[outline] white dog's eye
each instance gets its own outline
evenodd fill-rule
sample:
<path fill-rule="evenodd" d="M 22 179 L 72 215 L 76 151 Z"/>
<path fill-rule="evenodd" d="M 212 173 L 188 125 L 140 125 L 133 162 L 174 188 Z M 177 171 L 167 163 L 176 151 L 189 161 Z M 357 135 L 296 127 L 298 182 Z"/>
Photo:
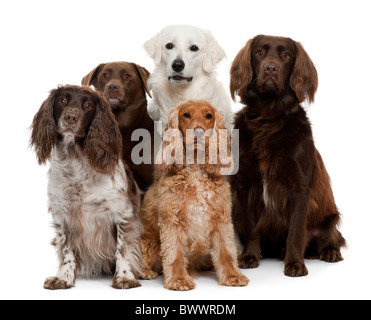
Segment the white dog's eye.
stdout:
<path fill-rule="evenodd" d="M 166 48 L 170 50 L 174 48 L 174 44 L 172 43 L 168 43 L 167 45 L 166 43 Z"/>
<path fill-rule="evenodd" d="M 199 47 L 195 45 L 192 45 L 190 48 L 190 50 L 195 52 L 199 50 Z"/>

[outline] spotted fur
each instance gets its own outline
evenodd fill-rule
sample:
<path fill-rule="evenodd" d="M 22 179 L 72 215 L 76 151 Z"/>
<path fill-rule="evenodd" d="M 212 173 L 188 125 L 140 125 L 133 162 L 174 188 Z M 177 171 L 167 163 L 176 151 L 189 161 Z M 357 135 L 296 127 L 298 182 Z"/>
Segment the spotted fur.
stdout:
<path fill-rule="evenodd" d="M 49 181 L 48 185 L 49 211 L 52 215 L 56 232 L 56 236 L 52 243 L 56 248 L 60 264 L 57 276 L 48 278 L 43 286 L 47 289 L 66 289 L 74 286 L 77 274 L 82 273 L 89 277 L 95 277 L 104 274 L 114 274 L 113 287 L 122 289 L 141 286 L 137 280 L 141 273 L 140 236 L 143 230 L 139 217 L 140 195 L 132 176 L 118 156 L 116 161 L 106 161 L 105 155 L 113 151 L 103 147 L 103 143 L 115 145 L 115 139 L 120 147 L 121 139 L 116 121 L 106 100 L 99 94 L 87 88 L 66 86 L 52 92 L 34 119 L 32 127 L 34 137 L 41 137 L 45 132 L 39 122 L 43 117 L 39 114 L 47 112 L 53 114 L 56 99 L 61 95 L 65 96 L 68 103 L 58 119 L 49 118 L 57 128 L 51 132 L 61 132 L 63 117 L 70 103 L 78 115 L 80 121 L 74 126 L 69 125 L 69 131 L 52 138 L 45 139 L 56 143 L 46 148 L 51 153 L 43 154 L 46 159 L 50 159 L 50 168 L 48 174 Z M 84 138 L 89 135 L 95 135 L 94 143 L 101 144 L 102 152 L 96 163 L 104 164 L 104 170 L 98 170 L 92 162 L 80 136 Z M 79 108 L 79 101 L 86 101 L 86 97 L 97 104 L 93 119 L 97 117 L 103 122 L 92 125 L 83 123 L 87 118 Z M 109 137 L 105 136 L 104 141 L 100 137 L 106 127 L 113 130 Z M 37 138 L 30 140 L 37 150 Z M 79 140 L 75 137 L 79 131 Z M 87 128 L 85 133 L 81 128 Z M 117 152 L 122 151 L 117 147 Z"/>

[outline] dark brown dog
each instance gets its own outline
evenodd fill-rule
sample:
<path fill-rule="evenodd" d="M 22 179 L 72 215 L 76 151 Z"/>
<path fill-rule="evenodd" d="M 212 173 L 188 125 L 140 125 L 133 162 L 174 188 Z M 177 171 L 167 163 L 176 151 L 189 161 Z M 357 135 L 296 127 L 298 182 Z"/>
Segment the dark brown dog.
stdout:
<path fill-rule="evenodd" d="M 150 74 L 145 68 L 133 63 L 123 62 L 115 62 L 111 63 L 104 63 L 95 68 L 86 76 L 82 80 L 82 85 L 92 85 L 104 95 L 110 102 L 112 109 L 120 128 L 123 142 L 123 158 L 128 163 L 136 181 L 142 190 L 146 190 L 153 182 L 153 172 L 154 134 L 154 123 L 148 114 L 147 109 L 146 91 L 150 97 L 151 96 L 147 85 L 147 81 Z M 144 150 L 151 151 L 151 158 L 146 160 L 151 164 L 136 164 L 132 158 L 132 149 L 140 143 Z M 132 133 L 137 129 L 145 129 L 150 133 L 151 139 L 144 139 L 143 142 L 132 141 Z"/>
<path fill-rule="evenodd" d="M 318 83 L 317 72 L 307 53 L 299 43 L 287 38 L 260 35 L 249 41 L 236 57 L 232 65 L 230 89 L 233 99 L 238 93 L 242 103 L 246 105 L 236 116 L 235 127 L 240 132 L 240 170 L 232 179 L 232 185 L 236 193 L 236 208 L 234 218 L 239 234 L 244 244 L 244 251 L 239 258 L 240 268 L 256 268 L 262 256 L 280 255 L 285 261 L 284 275 L 295 277 L 308 275 L 308 271 L 304 263 L 304 257 L 317 258 L 329 262 L 335 262 L 343 260 L 339 249 L 345 245 L 345 240 L 337 229 L 340 219 L 340 215 L 335 204 L 329 177 L 319 153 L 314 145 L 310 123 L 301 104 L 305 99 L 313 103 Z"/>

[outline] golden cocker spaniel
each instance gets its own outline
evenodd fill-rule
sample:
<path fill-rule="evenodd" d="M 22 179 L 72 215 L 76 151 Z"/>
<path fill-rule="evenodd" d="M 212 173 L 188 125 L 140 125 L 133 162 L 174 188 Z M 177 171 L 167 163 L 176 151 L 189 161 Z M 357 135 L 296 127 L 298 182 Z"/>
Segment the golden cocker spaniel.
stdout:
<path fill-rule="evenodd" d="M 195 270 L 215 269 L 221 286 L 246 286 L 249 281 L 241 272 L 237 263 L 237 252 L 234 241 L 234 232 L 231 219 L 231 195 L 230 186 L 221 173 L 223 168 L 232 167 L 233 163 L 226 164 L 221 155 L 220 149 L 229 149 L 227 153 L 230 155 L 230 139 L 225 128 L 222 114 L 205 101 L 189 101 L 179 106 L 171 111 L 166 129 L 161 151 L 158 156 L 161 161 L 155 170 L 155 181 L 146 194 L 142 205 L 141 216 L 144 227 L 141 245 L 145 270 L 143 278 L 148 279 L 156 278 L 158 273 L 163 270 L 166 290 L 190 290 L 196 287 L 192 279 L 196 274 Z"/>

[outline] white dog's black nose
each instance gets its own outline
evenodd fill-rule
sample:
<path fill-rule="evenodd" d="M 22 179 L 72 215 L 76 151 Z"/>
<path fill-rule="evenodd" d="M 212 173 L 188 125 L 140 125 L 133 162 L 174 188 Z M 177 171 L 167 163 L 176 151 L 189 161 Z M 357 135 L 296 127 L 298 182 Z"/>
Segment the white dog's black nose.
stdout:
<path fill-rule="evenodd" d="M 172 69 L 176 72 L 180 72 L 184 70 L 185 65 L 184 61 L 180 59 L 176 59 L 176 61 L 175 59 L 172 65 Z"/>

